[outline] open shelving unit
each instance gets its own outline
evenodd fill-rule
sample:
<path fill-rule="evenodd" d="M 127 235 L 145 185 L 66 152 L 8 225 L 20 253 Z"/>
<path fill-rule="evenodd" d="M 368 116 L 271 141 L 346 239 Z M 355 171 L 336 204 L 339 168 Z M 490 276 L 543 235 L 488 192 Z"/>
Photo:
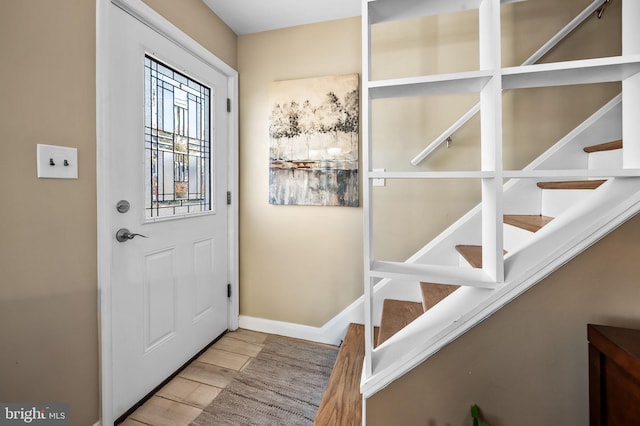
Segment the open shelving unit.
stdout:
<path fill-rule="evenodd" d="M 622 56 L 509 67 L 502 67 L 501 54 L 501 5 L 524 0 L 363 0 L 362 7 L 363 97 L 362 130 L 364 236 L 364 275 L 365 359 L 363 373 L 364 380 L 374 375 L 376 362 L 373 335 L 373 318 L 374 286 L 382 278 L 413 280 L 488 288 L 497 288 L 504 282 L 503 231 L 503 179 L 520 178 L 563 178 L 636 177 L 640 175 L 640 70 L 640 27 L 636 24 L 640 19 L 640 3 L 636 0 L 623 0 Z M 623 169 L 611 170 L 503 170 L 502 147 L 502 90 L 598 83 L 622 82 L 623 92 L 623 136 L 624 142 Z M 373 210 L 372 191 L 374 179 L 476 179 L 481 182 L 482 234 L 483 268 L 474 270 L 446 266 L 384 261 L 373 256 Z M 383 172 L 373 170 L 372 151 L 372 100 L 403 97 L 447 95 L 473 92 L 480 96 L 480 170 Z M 479 19 L 479 70 L 384 80 L 371 80 L 371 27 L 379 23 L 462 11 L 477 8 Z"/>

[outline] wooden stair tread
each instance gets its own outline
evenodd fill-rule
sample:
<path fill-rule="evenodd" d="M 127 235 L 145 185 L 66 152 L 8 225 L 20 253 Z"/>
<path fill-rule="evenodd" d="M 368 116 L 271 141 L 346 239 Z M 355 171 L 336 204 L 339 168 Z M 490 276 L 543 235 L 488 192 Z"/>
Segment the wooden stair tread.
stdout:
<path fill-rule="evenodd" d="M 482 268 L 482 246 L 466 245 L 456 245 L 456 249 L 465 259 L 473 267 L 478 268 Z"/>
<path fill-rule="evenodd" d="M 420 282 L 422 297 L 423 302 L 422 303 L 423 310 L 426 311 L 434 306 L 449 295 L 454 291 L 460 287 L 456 285 L 438 284 L 436 283 Z"/>
<path fill-rule="evenodd" d="M 470 265 L 475 268 L 482 268 L 482 246 L 472 245 L 456 245 L 455 247 L 457 251 L 461 254 Z M 507 254 L 507 250 L 503 250 L 503 254 Z"/>
<path fill-rule="evenodd" d="M 623 140 L 616 140 L 618 141 L 613 141 L 599 144 L 590 146 L 583 148 L 586 153 L 590 153 L 606 151 L 613 150 L 622 149 L 623 145 Z"/>
<path fill-rule="evenodd" d="M 548 216 L 538 215 L 504 215 L 504 223 L 524 229 L 531 232 L 536 232 L 551 221 L 553 218 Z"/>
<path fill-rule="evenodd" d="M 581 180 L 579 181 L 561 181 L 539 182 L 537 184 L 538 187 L 542 189 L 563 189 L 592 190 L 597 188 L 607 180 Z"/>
<path fill-rule="evenodd" d="M 364 335 L 364 325 L 351 323 L 349 326 L 342 344 L 326 389 L 318 409 L 314 425 L 320 426 L 347 425 L 360 425 L 362 421 L 362 398 L 360 392 L 360 384 L 365 350 Z"/>
<path fill-rule="evenodd" d="M 388 299 L 384 299 L 380 327 L 379 334 L 377 340 L 377 345 L 381 344 L 407 325 L 421 315 L 424 311 L 422 303 Z"/>

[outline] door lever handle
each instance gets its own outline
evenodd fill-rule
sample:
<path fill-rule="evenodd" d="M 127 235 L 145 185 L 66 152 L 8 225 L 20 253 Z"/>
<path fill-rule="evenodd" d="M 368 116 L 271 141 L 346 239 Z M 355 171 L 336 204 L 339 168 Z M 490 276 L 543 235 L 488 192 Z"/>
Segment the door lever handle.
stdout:
<path fill-rule="evenodd" d="M 145 238 L 149 238 L 146 236 L 141 234 L 135 233 L 131 233 L 128 229 L 124 228 L 120 228 L 116 233 L 116 237 L 117 241 L 121 242 L 125 242 L 134 238 L 138 236 Z"/>

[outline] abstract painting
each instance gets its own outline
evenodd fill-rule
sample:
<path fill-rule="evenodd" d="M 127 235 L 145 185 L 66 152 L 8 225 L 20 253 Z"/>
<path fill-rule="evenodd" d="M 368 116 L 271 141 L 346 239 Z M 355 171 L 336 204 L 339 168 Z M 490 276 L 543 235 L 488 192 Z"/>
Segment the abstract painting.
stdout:
<path fill-rule="evenodd" d="M 269 149 L 270 162 L 269 204 L 282 205 L 347 206 L 355 207 L 359 206 L 358 188 L 359 138 L 359 74 L 273 82 L 270 86 Z"/>

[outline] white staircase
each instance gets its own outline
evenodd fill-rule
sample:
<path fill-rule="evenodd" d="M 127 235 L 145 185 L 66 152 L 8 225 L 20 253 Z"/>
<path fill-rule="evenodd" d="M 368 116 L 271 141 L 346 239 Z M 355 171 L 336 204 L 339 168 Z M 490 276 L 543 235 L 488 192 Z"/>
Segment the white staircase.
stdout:
<path fill-rule="evenodd" d="M 640 16 L 640 1 L 623 0 L 623 55 L 618 57 L 506 68 L 501 68 L 500 55 L 489 53 L 500 51 L 500 0 L 459 1 L 455 2 L 406 0 L 363 0 L 363 65 L 363 81 L 366 98 L 363 109 L 363 146 L 365 217 L 365 286 L 364 290 L 365 354 L 361 391 L 365 400 L 505 305 L 640 211 L 640 99 L 640 31 L 634 23 Z M 480 93 L 482 166 L 479 171 L 429 172 L 373 172 L 371 158 L 371 100 L 382 98 L 469 93 Z M 480 71 L 370 82 L 369 26 L 387 20 L 451 11 L 454 6 L 480 8 Z M 405 262 L 392 262 L 375 259 L 372 250 L 372 180 L 379 179 L 415 179 L 470 178 L 482 181 L 482 202 L 452 225 Z M 529 165 L 521 170 L 502 170 L 502 89 L 598 83 L 622 81 L 623 93 L 605 105 Z M 373 326 L 379 324 L 384 299 L 421 301 L 420 282 L 461 286 L 377 347 L 373 344 Z M 553 218 L 535 233 L 502 221 L 505 215 L 543 216 Z M 482 246 L 483 265 L 479 268 L 466 263 L 455 247 L 460 245 Z M 585 148 L 624 139 L 623 148 L 585 153 Z M 540 185 L 541 182 L 568 182 L 581 182 L 570 184 Z M 588 185 L 584 181 L 592 182 L 593 189 L 577 189 Z"/>
<path fill-rule="evenodd" d="M 585 148 L 598 144 L 618 140 L 622 136 L 621 119 L 622 111 L 621 96 L 617 96 L 522 171 L 537 178 L 523 178 L 510 180 L 504 187 L 504 215 L 550 216 L 552 220 L 535 232 L 508 224 L 503 224 L 505 282 L 482 288 L 475 286 L 462 286 L 396 334 L 374 349 L 373 375 L 363 379 L 361 390 L 365 399 L 416 366 L 442 347 L 503 306 L 634 215 L 640 211 L 640 170 L 620 170 L 623 149 L 586 153 Z M 481 242 L 481 209 L 479 205 L 405 262 L 415 267 L 437 264 L 469 269 L 473 266 L 456 251 L 456 245 Z M 419 281 L 414 281 L 412 289 L 405 280 L 387 279 L 377 285 L 374 292 L 374 323 L 379 325 L 383 299 L 420 301 Z M 606 180 L 595 189 L 540 189 L 536 182 L 546 181 L 549 164 L 565 171 L 561 181 L 581 179 L 588 181 Z"/>

